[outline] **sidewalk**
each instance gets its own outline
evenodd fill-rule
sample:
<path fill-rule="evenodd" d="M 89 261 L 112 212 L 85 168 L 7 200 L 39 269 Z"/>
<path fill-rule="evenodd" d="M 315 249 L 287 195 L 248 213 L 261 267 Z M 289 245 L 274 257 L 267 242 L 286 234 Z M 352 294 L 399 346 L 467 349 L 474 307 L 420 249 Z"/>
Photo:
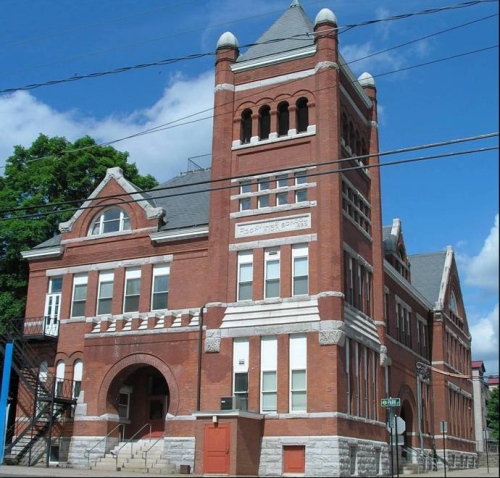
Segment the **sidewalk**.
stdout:
<path fill-rule="evenodd" d="M 27 476 L 50 477 L 126 477 L 134 478 L 145 477 L 153 478 L 154 474 L 146 473 L 107 472 L 103 472 L 98 470 L 90 470 L 78 468 L 36 467 L 14 466 L 0 465 L 0 476 L 13 477 Z M 485 467 L 469 469 L 446 471 L 446 478 L 488 477 L 499 477 L 499 468 L 490 466 L 489 470 Z M 400 473 L 399 477 L 418 478 L 418 477 L 435 478 L 445 477 L 444 470 L 435 472 L 431 472 L 420 474 L 415 474 L 405 475 Z M 204 475 L 195 474 L 187 475 L 175 474 L 177 475 L 161 475 L 164 476 L 175 477 L 179 478 L 183 476 L 199 477 Z M 394 474 L 394 478 L 398 475 Z"/>

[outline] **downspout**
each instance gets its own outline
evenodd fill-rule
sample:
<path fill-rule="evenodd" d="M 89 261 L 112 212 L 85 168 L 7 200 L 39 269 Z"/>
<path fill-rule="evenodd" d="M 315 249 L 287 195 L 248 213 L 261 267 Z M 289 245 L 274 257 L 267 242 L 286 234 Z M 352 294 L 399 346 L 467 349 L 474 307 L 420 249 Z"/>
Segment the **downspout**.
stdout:
<path fill-rule="evenodd" d="M 205 305 L 200 308 L 199 317 L 199 326 L 198 349 L 198 360 L 197 383 L 197 405 L 196 410 L 201 412 L 201 382 L 202 360 L 202 345 L 203 337 L 204 313 Z"/>

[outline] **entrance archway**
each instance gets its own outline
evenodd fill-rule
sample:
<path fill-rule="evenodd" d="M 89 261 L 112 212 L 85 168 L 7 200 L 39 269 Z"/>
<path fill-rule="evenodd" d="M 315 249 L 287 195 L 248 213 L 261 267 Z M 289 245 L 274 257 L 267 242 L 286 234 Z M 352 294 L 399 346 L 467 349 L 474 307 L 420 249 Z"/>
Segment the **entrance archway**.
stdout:
<path fill-rule="evenodd" d="M 121 435 L 122 440 L 129 438 L 140 432 L 136 437 L 149 436 L 150 424 L 153 438 L 161 436 L 165 430 L 165 419 L 167 414 L 176 411 L 178 404 L 178 393 L 175 381 L 169 369 L 164 363 L 147 356 L 133 358 L 129 357 L 114 365 L 110 370 L 103 381 L 99 394 L 99 408 L 101 412 L 119 417 L 119 422 L 123 425 Z M 144 363 L 140 358 L 149 358 L 148 363 Z"/>

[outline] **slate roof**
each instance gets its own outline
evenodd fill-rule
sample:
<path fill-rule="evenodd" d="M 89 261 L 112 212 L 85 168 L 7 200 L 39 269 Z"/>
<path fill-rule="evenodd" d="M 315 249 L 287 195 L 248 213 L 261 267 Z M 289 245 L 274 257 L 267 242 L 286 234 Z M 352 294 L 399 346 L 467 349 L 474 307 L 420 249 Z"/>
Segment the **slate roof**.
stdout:
<path fill-rule="evenodd" d="M 309 48 L 314 46 L 314 36 L 312 35 L 314 26 L 301 6 L 294 0 L 287 10 L 282 15 L 244 54 L 240 55 L 236 61 L 237 63 L 291 51 L 303 48 Z"/>
<path fill-rule="evenodd" d="M 383 226 L 382 231 L 383 233 L 382 238 L 383 236 L 384 255 L 388 255 L 396 252 L 397 248 L 397 237 L 391 234 L 392 230 L 392 226 Z"/>
<path fill-rule="evenodd" d="M 437 252 L 418 254 L 409 256 L 409 260 L 411 268 L 411 283 L 428 301 L 434 304 L 438 301 L 440 292 L 441 283 L 443 278 L 445 265 L 446 251 L 441 251 Z"/>

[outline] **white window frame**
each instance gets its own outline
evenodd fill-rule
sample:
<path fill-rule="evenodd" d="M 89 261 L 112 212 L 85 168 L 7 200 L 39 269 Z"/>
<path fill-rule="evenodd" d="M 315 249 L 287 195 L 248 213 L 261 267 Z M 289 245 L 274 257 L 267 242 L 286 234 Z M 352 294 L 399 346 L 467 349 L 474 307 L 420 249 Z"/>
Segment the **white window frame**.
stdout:
<path fill-rule="evenodd" d="M 63 360 L 59 360 L 56 365 L 56 386 L 55 390 L 56 396 L 63 396 L 64 391 L 65 367 L 65 363 Z"/>
<path fill-rule="evenodd" d="M 134 268 L 132 269 L 127 269 L 125 273 L 124 295 L 123 304 L 123 313 L 130 313 L 139 311 L 141 290 L 141 268 Z M 129 289 L 129 285 L 132 286 L 138 283 L 138 292 L 130 293 L 128 289 Z M 130 307 L 136 300 L 138 305 L 135 307 Z"/>
<path fill-rule="evenodd" d="M 78 398 L 81 391 L 81 387 L 83 376 L 83 361 L 79 359 L 76 359 L 73 365 L 73 398 Z"/>
<path fill-rule="evenodd" d="M 249 379 L 248 375 L 249 371 L 249 338 L 235 338 L 233 342 L 233 396 L 240 398 L 241 408 L 243 410 L 248 410 L 248 395 Z M 246 374 L 247 390 L 238 390 L 236 386 L 236 375 Z"/>
<path fill-rule="evenodd" d="M 111 315 L 112 313 L 113 294 L 114 284 L 114 271 L 102 271 L 99 275 L 97 304 L 96 311 L 96 315 Z M 111 290 L 112 288 L 111 295 L 102 296 L 102 286 L 105 284 L 111 284 Z M 109 312 L 101 312 L 100 309 L 101 301 L 105 301 L 110 301 Z"/>
<path fill-rule="evenodd" d="M 73 281 L 73 287 L 71 307 L 71 317 L 85 317 L 85 309 L 87 297 L 88 288 L 88 276 L 85 272 L 85 274 L 78 274 L 74 276 Z M 79 306 L 83 305 L 83 314 L 75 314 L 75 305 Z M 77 290 L 83 290 L 83 298 L 77 298 Z"/>
<path fill-rule="evenodd" d="M 151 294 L 151 310 L 161 310 L 168 309 L 168 302 L 170 279 L 170 265 L 160 264 L 162 265 L 155 265 L 153 269 L 153 276 Z M 155 297 L 166 295 L 166 308 L 158 308 L 154 306 L 155 301 Z M 157 282 L 158 279 L 167 276 L 167 290 L 156 290 Z"/>
<path fill-rule="evenodd" d="M 290 392 L 289 401 L 289 409 L 291 413 L 296 412 L 307 412 L 307 335 L 290 335 L 289 352 L 289 364 L 290 369 L 289 382 L 289 388 Z M 298 372 L 303 372 L 304 376 L 304 387 L 294 387 L 294 374 Z M 300 396 L 304 396 L 304 405 L 302 406 L 296 405 L 294 399 Z"/>
<path fill-rule="evenodd" d="M 305 172 L 299 172 L 294 174 L 294 180 L 295 186 L 301 188 L 295 190 L 295 203 L 307 202 L 308 200 L 307 187 L 299 187 L 308 183 L 307 173 Z M 305 197 L 301 196 L 305 195 Z"/>
<path fill-rule="evenodd" d="M 280 297 L 281 273 L 280 269 L 281 265 L 280 256 L 280 250 L 277 248 L 273 248 L 265 251 L 264 278 L 264 298 L 271 298 Z M 268 290 L 268 286 L 270 286 L 277 283 L 277 293 L 273 294 Z M 277 264 L 277 274 L 271 273 L 270 269 Z"/>
<path fill-rule="evenodd" d="M 252 300 L 253 296 L 253 251 L 243 251 L 238 253 L 237 290 L 237 300 Z M 242 281 L 242 271 L 247 269 L 248 266 L 252 280 L 249 281 Z M 242 298 L 241 287 L 250 285 L 250 298 L 246 297 Z"/>
<path fill-rule="evenodd" d="M 93 221 L 90 227 L 89 232 L 89 236 L 93 236 L 105 234 L 110 234 L 118 232 L 127 231 L 131 229 L 130 219 L 127 213 L 122 209 L 118 207 L 114 206 L 106 209 Z M 108 213 L 118 210 L 119 212 L 118 218 L 109 219 L 105 218 Z M 106 226 L 110 225 L 116 223 L 117 227 L 113 227 L 112 229 L 105 231 Z"/>
<path fill-rule="evenodd" d="M 302 244 L 292 245 L 292 296 L 301 295 L 309 295 L 309 259 L 308 246 Z M 302 259 L 306 259 L 307 275 L 298 275 L 296 270 L 296 266 Z M 298 279 L 306 277 L 306 292 L 297 292 L 296 282 Z"/>
<path fill-rule="evenodd" d="M 264 195 L 259 195 L 258 198 L 258 209 L 262 209 L 270 207 L 270 197 L 269 193 Z M 258 190 L 261 191 L 270 191 L 270 179 L 268 178 L 263 178 L 258 180 Z"/>
<path fill-rule="evenodd" d="M 273 336 L 266 336 L 261 338 L 261 384 L 260 405 L 261 413 L 273 413 L 277 412 L 277 342 L 277 337 Z M 274 376 L 274 387 L 267 389 L 265 387 L 266 380 L 265 379 L 266 375 L 270 377 Z M 274 406 L 265 405 L 269 398 L 274 402 Z"/>

